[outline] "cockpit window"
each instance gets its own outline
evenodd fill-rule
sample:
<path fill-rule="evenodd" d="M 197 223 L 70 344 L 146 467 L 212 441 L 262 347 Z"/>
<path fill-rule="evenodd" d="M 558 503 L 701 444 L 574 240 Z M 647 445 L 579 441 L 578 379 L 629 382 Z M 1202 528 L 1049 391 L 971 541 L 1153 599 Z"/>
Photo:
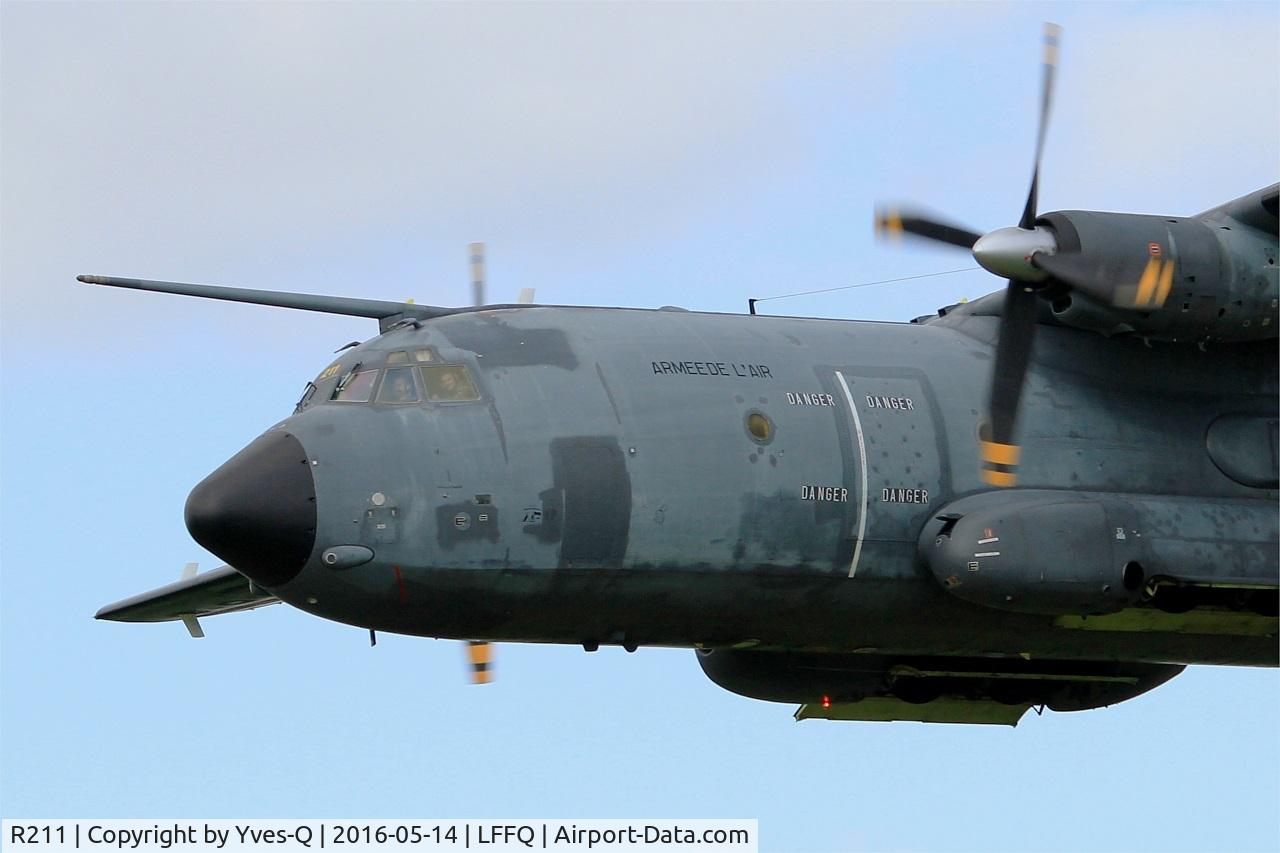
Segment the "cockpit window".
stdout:
<path fill-rule="evenodd" d="M 420 397 L 415 381 L 413 368 L 407 367 L 400 367 L 387 370 L 377 397 L 377 402 L 398 404 L 419 402 Z"/>
<path fill-rule="evenodd" d="M 332 397 L 333 401 L 356 402 L 366 402 L 370 400 L 379 371 L 375 370 L 368 370 L 363 372 L 348 374 L 336 387 Z"/>
<path fill-rule="evenodd" d="M 418 368 L 426 391 L 427 400 L 433 402 L 455 402 L 480 400 L 480 395 L 466 367 L 462 365 L 442 365 L 440 366 L 422 366 Z"/>
<path fill-rule="evenodd" d="M 408 364 L 412 362 L 421 363 L 432 363 L 438 361 L 436 354 L 430 349 L 421 349 L 412 352 L 406 351 L 395 351 L 388 354 L 386 364 L 391 366 Z"/>

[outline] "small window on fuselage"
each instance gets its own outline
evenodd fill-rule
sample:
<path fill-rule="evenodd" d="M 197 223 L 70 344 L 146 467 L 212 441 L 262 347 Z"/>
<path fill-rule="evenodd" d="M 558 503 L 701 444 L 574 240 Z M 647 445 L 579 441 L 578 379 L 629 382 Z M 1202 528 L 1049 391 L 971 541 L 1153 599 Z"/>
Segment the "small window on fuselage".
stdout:
<path fill-rule="evenodd" d="M 411 352 L 407 351 L 397 351 L 389 353 L 386 364 L 392 366 L 408 364 L 412 361 L 420 364 L 436 362 L 438 359 L 433 351 L 429 349 L 422 349 Z"/>
<path fill-rule="evenodd" d="M 415 381 L 413 368 L 409 367 L 387 368 L 376 402 L 382 403 L 401 404 L 419 402 L 420 396 Z"/>
<path fill-rule="evenodd" d="M 352 402 L 361 403 L 370 401 L 379 370 L 369 370 L 348 375 L 336 387 L 332 397 L 334 401 Z"/>
<path fill-rule="evenodd" d="M 454 402 L 475 401 L 481 398 L 466 366 L 462 365 L 419 366 L 428 402 Z"/>

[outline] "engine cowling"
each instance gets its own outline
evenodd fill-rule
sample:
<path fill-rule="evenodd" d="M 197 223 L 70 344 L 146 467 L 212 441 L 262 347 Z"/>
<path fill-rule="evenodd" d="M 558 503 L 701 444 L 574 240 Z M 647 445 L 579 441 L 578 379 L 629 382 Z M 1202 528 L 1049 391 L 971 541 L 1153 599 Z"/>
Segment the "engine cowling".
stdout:
<path fill-rule="evenodd" d="M 1109 334 L 1133 333 L 1154 340 L 1177 342 L 1234 342 L 1276 338 L 1280 307 L 1275 235 L 1232 218 L 1224 212 L 1217 218 L 1155 216 L 1085 211 L 1059 211 L 1042 216 L 1037 223 L 1051 231 L 1057 248 L 1051 253 L 1037 253 L 1031 259 L 1034 266 L 1050 277 L 1044 295 L 1050 299 L 1055 316 L 1064 324 Z"/>

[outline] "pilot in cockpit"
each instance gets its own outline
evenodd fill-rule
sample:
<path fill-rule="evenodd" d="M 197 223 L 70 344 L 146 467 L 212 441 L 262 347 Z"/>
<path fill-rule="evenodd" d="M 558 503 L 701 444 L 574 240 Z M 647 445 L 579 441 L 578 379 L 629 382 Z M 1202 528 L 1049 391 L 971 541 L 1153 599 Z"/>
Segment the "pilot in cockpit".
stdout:
<path fill-rule="evenodd" d="M 412 374 L 411 368 L 388 369 L 379 398 L 379 402 L 392 403 L 404 403 L 417 402 L 419 398 Z"/>
<path fill-rule="evenodd" d="M 422 367 L 421 371 L 427 390 L 428 401 L 439 402 L 474 401 L 479 399 L 479 394 L 468 374 L 466 368 L 460 365 L 444 365 L 433 367 Z"/>

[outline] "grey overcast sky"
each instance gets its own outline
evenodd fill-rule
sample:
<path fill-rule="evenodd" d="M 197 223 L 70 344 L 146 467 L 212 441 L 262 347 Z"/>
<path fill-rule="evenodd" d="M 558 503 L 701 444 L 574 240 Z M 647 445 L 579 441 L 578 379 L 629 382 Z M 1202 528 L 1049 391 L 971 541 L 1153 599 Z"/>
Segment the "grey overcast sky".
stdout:
<path fill-rule="evenodd" d="M 208 639 L 193 643 L 180 627 L 94 623 L 97 606 L 173 580 L 188 559 L 216 566 L 185 534 L 181 507 L 192 485 L 283 414 L 337 345 L 376 333 L 368 321 L 84 287 L 73 276 L 96 273 L 454 304 L 467 300 L 466 243 L 487 240 L 493 300 L 533 286 L 543 302 L 744 310 L 747 298 L 972 266 L 961 252 L 873 243 L 869 221 L 877 199 L 912 199 L 981 230 L 1014 223 L 1025 196 L 1034 141 L 1041 22 L 1065 26 L 1058 92 L 1044 164 L 1040 207 L 1190 214 L 1275 181 L 1280 169 L 1279 7 L 1273 3 L 823 4 L 33 3 L 0 3 L 0 614 L 0 798 L 4 816 L 758 817 L 767 850 L 1274 850 L 1280 847 L 1280 745 L 1275 718 L 1280 682 L 1274 670 L 1193 669 L 1153 693 L 1109 710 L 1026 719 L 1018 729 L 793 723 L 790 707 L 739 699 L 706 682 L 689 651 L 498 647 L 499 683 L 471 689 L 457 644 L 388 636 L 370 651 L 363 633 L 280 607 L 207 620 Z M 981 271 L 766 304 L 775 312 L 902 321 L 1001 284 Z"/>

